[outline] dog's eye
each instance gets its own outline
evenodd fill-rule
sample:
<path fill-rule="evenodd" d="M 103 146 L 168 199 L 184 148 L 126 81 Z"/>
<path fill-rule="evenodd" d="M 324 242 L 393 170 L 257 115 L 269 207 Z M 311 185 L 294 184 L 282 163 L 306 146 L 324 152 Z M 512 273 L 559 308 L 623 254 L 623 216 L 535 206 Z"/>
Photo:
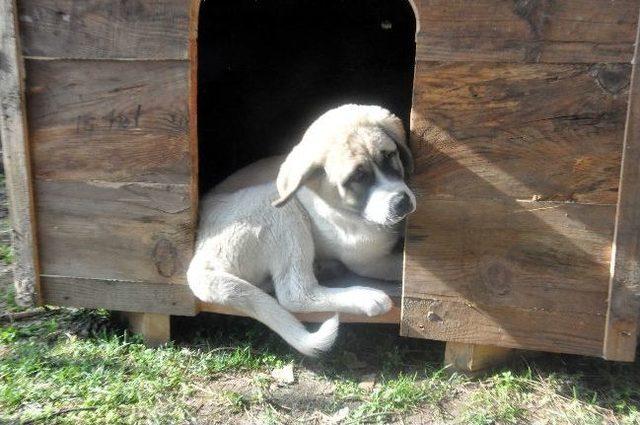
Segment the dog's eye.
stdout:
<path fill-rule="evenodd" d="M 347 184 L 354 183 L 361 183 L 368 179 L 368 174 L 364 168 L 360 167 L 358 167 L 350 174 L 346 181 Z"/>
<path fill-rule="evenodd" d="M 388 160 L 393 159 L 396 154 L 396 151 L 382 151 L 383 159 Z"/>

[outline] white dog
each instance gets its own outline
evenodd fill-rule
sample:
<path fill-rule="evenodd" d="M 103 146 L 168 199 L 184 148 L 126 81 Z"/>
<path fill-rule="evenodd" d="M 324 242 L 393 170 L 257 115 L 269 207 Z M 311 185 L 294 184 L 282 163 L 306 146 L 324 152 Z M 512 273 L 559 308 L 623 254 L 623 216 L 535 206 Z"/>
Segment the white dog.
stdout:
<path fill-rule="evenodd" d="M 413 167 L 402 122 L 394 115 L 379 106 L 345 105 L 322 114 L 306 131 L 301 141 L 284 160 L 280 157 L 261 160 L 235 173 L 215 188 L 202 201 L 200 225 L 195 254 L 187 274 L 189 286 L 198 299 L 231 307 L 264 323 L 299 351 L 307 355 L 316 355 L 329 349 L 337 336 L 338 315 L 326 320 L 316 332 L 309 332 L 290 312 L 343 312 L 372 316 L 386 313 L 393 306 L 390 298 L 380 290 L 359 286 L 332 288 L 320 286 L 314 272 L 314 261 L 338 260 L 357 275 L 386 280 L 401 280 L 402 254 L 392 252 L 399 239 L 402 220 L 415 209 L 415 196 L 403 180 Z M 272 281 L 275 298 L 266 293 L 264 283 Z"/>

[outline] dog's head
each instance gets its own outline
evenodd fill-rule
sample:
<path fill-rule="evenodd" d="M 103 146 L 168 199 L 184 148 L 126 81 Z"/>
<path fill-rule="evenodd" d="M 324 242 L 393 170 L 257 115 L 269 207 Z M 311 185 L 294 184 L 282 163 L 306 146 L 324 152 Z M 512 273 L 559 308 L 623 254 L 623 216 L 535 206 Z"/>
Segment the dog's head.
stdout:
<path fill-rule="evenodd" d="M 279 207 L 287 202 L 302 185 L 306 184 L 334 208 L 346 210 L 359 215 L 368 221 L 382 225 L 392 225 L 401 221 L 405 216 L 414 211 L 416 203 L 414 193 L 409 189 L 404 180 L 412 171 L 412 157 L 406 142 L 406 136 L 401 120 L 384 108 L 364 105 L 345 105 L 324 113 L 308 128 L 299 144 L 294 147 L 281 166 L 276 182 L 280 198 L 272 204 Z"/>

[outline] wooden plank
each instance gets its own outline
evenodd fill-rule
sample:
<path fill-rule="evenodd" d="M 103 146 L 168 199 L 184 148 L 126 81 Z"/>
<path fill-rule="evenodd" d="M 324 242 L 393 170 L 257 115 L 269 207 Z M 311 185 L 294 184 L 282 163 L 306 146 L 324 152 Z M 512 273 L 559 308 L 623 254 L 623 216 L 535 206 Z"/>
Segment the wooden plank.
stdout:
<path fill-rule="evenodd" d="M 168 343 L 171 337 L 170 315 L 163 314 L 149 313 L 123 312 L 122 314 L 128 323 L 130 330 L 134 333 L 141 334 L 145 345 L 149 347 L 156 347 Z"/>
<path fill-rule="evenodd" d="M 24 306 L 39 302 L 39 268 L 35 229 L 36 225 L 35 220 L 31 165 L 25 108 L 23 72 L 23 64 L 20 49 L 20 41 L 17 35 L 16 7 L 15 0 L 0 0 L 0 137 L 2 144 L 4 170 L 9 207 L 9 214 L 13 231 L 12 235 L 14 254 L 14 281 L 16 289 L 16 301 Z"/>
<path fill-rule="evenodd" d="M 609 264 L 614 223 L 615 207 L 606 205 L 586 205 L 567 203 L 479 200 L 420 200 L 417 211 L 409 219 L 405 247 L 405 266 L 404 295 L 415 298 L 436 296 L 467 301 L 475 305 L 484 305 L 496 307 L 561 312 L 567 315 L 587 313 L 604 318 L 608 288 Z"/>
<path fill-rule="evenodd" d="M 517 0 L 513 1 L 491 0 L 418 0 L 417 4 L 420 23 L 420 30 L 417 37 L 417 56 L 419 60 L 458 61 L 586 63 L 611 62 L 630 62 L 633 52 L 638 12 L 640 4 L 639 0 L 620 0 L 604 2 L 600 0 Z"/>
<path fill-rule="evenodd" d="M 428 200 L 423 199 L 418 201 L 418 210 L 409 219 L 405 246 L 404 297 L 414 303 L 403 302 L 402 323 L 404 335 L 420 335 L 426 338 L 550 351 L 561 351 L 594 355 L 598 341 L 601 345 L 605 319 L 612 234 L 614 223 L 615 206 L 587 204 L 474 199 Z M 433 312 L 418 301 L 434 299 L 442 301 L 440 312 Z M 567 339 L 566 344 L 558 341 L 560 333 Z"/>
<path fill-rule="evenodd" d="M 113 279 L 150 282 L 184 283 L 186 269 L 192 253 L 193 230 L 189 186 L 150 183 L 68 182 L 36 180 L 42 268 L 44 274 L 104 279 Z"/>
<path fill-rule="evenodd" d="M 152 313 L 191 316 L 195 315 L 195 300 L 188 286 L 179 284 L 153 283 L 81 278 L 62 276 L 41 275 L 44 304 L 73 307 L 100 308 L 130 312 Z"/>
<path fill-rule="evenodd" d="M 477 306 L 465 301 L 403 297 L 401 335 L 411 337 L 506 347 L 553 352 L 600 356 L 602 352 L 604 325 L 604 317 L 590 314 L 573 315 L 572 320 L 567 320 L 566 314 L 547 311 L 519 310 L 508 308 L 500 308 Z"/>
<path fill-rule="evenodd" d="M 23 49 L 25 55 L 54 58 L 110 59 L 121 58 L 150 59 L 186 59 L 188 50 L 189 2 L 182 0 L 141 0 L 116 2 L 99 0 L 20 0 L 21 35 L 24 41 Z"/>
<path fill-rule="evenodd" d="M 444 363 L 446 367 L 457 372 L 475 374 L 503 364 L 512 358 L 515 354 L 515 350 L 507 348 L 486 345 L 462 343 L 450 341 L 446 343 Z"/>
<path fill-rule="evenodd" d="M 188 106 L 188 63 L 179 62 L 49 61 L 27 61 L 28 108 L 34 159 L 34 173 L 38 178 L 61 180 L 80 180 L 141 181 L 163 183 L 189 184 L 191 178 Z"/>
<path fill-rule="evenodd" d="M 638 323 L 640 319 L 640 63 L 640 29 L 639 29 L 636 43 L 635 62 L 632 78 L 622 160 L 622 167 L 620 181 L 620 192 L 617 211 L 608 306 L 607 321 L 603 355 L 608 360 L 634 361 L 637 343 Z"/>
<path fill-rule="evenodd" d="M 416 138 L 413 148 L 415 155 L 416 169 L 413 180 L 418 191 L 425 197 L 463 197 L 531 199 L 613 204 L 617 201 L 621 151 L 627 103 L 630 66 L 624 64 L 602 65 L 548 64 L 530 65 L 470 63 L 433 63 L 419 62 L 416 67 L 412 129 L 424 137 Z"/>

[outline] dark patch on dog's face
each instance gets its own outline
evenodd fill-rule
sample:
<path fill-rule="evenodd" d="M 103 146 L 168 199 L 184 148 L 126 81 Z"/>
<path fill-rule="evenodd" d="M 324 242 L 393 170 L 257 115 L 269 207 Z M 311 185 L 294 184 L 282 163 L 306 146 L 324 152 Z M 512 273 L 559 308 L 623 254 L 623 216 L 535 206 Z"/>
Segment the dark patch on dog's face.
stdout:
<path fill-rule="evenodd" d="M 388 180 L 403 179 L 404 171 L 397 150 L 390 150 L 388 151 L 381 151 L 377 153 L 375 158 L 370 161 L 356 165 L 353 169 L 342 182 L 340 192 L 343 203 L 346 208 L 361 215 L 370 196 L 377 184 L 380 184 L 380 176 Z"/>

